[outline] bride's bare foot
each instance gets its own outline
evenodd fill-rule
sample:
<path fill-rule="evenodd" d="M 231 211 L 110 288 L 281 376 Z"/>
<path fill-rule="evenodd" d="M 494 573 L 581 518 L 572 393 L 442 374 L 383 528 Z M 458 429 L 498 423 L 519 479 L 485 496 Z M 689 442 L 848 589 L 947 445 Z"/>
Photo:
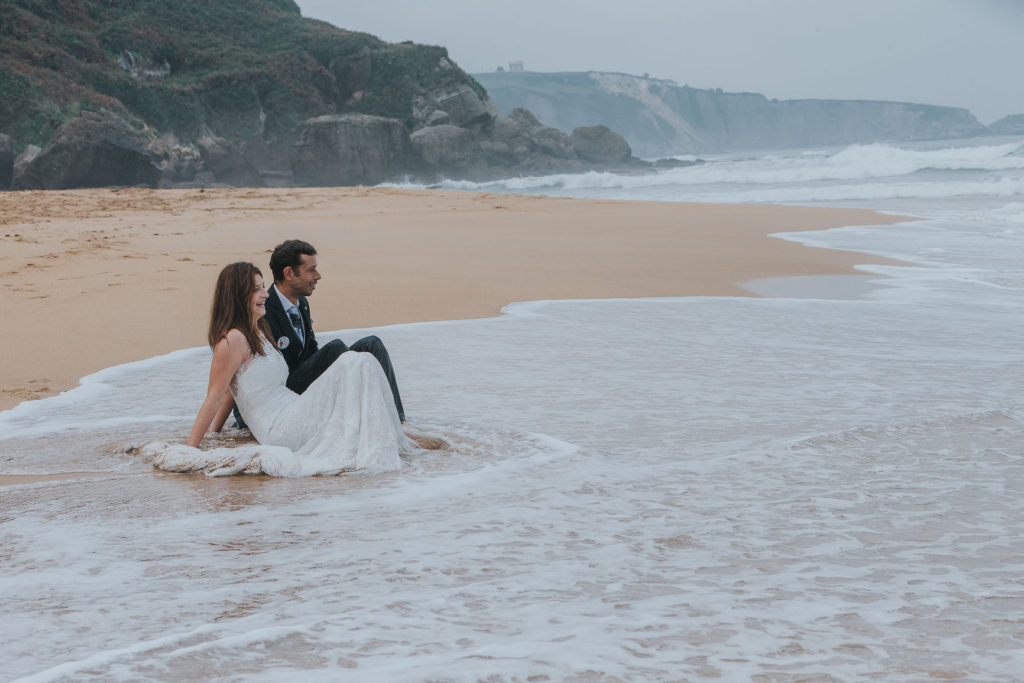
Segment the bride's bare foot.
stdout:
<path fill-rule="evenodd" d="M 429 450 L 446 450 L 450 447 L 448 443 L 441 438 L 413 432 L 406 429 L 406 435 L 417 444 L 418 448 Z"/>

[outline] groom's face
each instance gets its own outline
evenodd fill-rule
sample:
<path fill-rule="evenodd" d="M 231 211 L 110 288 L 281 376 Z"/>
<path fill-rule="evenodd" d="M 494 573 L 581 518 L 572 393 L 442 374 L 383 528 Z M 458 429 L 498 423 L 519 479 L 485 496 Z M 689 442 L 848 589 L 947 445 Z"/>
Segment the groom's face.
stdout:
<path fill-rule="evenodd" d="M 317 281 L 322 278 L 317 267 L 317 260 L 315 255 L 302 254 L 300 264 L 294 268 L 285 268 L 285 281 L 295 295 L 308 296 L 314 291 Z"/>

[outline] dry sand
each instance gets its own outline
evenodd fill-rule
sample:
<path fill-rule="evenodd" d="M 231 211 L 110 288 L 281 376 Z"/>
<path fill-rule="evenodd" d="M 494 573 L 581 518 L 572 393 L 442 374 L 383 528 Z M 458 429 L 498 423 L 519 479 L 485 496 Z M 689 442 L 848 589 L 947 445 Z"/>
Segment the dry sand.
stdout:
<path fill-rule="evenodd" d="M 0 285 L 2 289 L 5 350 L 0 361 L 0 411 L 77 386 L 79 378 L 103 368 L 179 349 L 203 345 L 213 284 L 222 265 L 239 260 L 255 261 L 270 281 L 267 259 L 272 246 L 287 238 L 300 238 L 315 244 L 323 278 L 311 300 L 315 329 L 324 331 L 395 323 L 494 316 L 508 302 L 532 300 L 700 295 L 749 295 L 735 283 L 773 276 L 850 274 L 855 264 L 885 262 L 863 254 L 810 248 L 765 236 L 769 233 L 896 222 L 902 219 L 869 211 L 793 207 L 597 201 L 441 191 L 411 191 L 375 188 L 147 190 L 135 189 L 0 193 Z"/>

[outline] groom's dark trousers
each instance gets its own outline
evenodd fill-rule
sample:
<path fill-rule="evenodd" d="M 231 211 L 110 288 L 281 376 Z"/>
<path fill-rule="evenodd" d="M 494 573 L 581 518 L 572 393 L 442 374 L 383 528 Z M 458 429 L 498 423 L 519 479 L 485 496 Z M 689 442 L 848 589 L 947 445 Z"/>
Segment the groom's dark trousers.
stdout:
<path fill-rule="evenodd" d="M 305 297 L 298 297 L 298 306 L 302 322 L 304 341 L 292 325 L 278 295 L 275 286 L 271 286 L 265 303 L 266 319 L 273 335 L 272 339 L 286 360 L 289 370 L 286 386 L 300 395 L 346 351 L 370 352 L 379 362 L 389 383 L 399 417 L 404 423 L 405 415 L 394 369 L 388 352 L 382 341 L 377 336 L 367 336 L 348 346 L 340 340 L 332 340 L 320 348 L 313 332 L 308 303 Z M 239 426 L 245 426 L 236 409 L 235 416 Z"/>
<path fill-rule="evenodd" d="M 376 335 L 363 338 L 348 346 L 339 339 L 331 340 L 289 372 L 286 386 L 296 393 L 301 394 L 336 361 L 339 356 L 347 351 L 367 352 L 372 354 L 379 362 L 389 383 L 400 419 L 405 422 L 404 408 L 402 404 L 395 374 L 388 351 L 382 341 Z"/>

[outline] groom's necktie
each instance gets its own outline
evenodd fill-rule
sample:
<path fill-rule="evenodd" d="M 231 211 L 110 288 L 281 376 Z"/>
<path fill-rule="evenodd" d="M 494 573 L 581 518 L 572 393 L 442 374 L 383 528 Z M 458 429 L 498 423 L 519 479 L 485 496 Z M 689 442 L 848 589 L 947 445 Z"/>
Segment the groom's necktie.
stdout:
<path fill-rule="evenodd" d="M 288 316 L 292 325 L 301 341 L 304 343 L 304 331 L 301 316 L 294 310 L 288 312 Z"/>

